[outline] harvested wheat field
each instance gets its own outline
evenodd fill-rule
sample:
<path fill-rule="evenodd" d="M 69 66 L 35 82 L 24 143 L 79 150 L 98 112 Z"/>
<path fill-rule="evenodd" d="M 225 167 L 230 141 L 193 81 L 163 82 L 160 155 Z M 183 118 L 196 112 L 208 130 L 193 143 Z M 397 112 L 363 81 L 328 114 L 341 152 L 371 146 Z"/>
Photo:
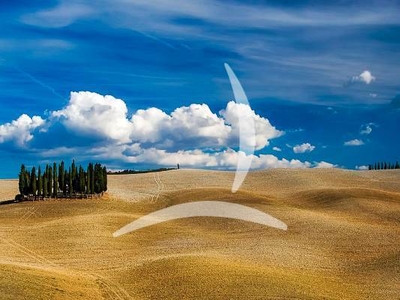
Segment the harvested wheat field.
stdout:
<path fill-rule="evenodd" d="M 269 170 L 250 173 L 238 193 L 232 194 L 230 190 L 235 174 L 230 172 L 179 170 L 146 174 L 109 176 L 109 191 L 102 199 L 37 201 L 0 205 L 0 299 L 400 299 L 400 172 L 395 170 L 381 171 L 312 170 Z M 286 223 L 289 230 L 284 231 L 239 220 L 207 217 L 197 217 L 171 221 L 138 230 L 117 238 L 112 237 L 113 232 L 141 216 L 161 208 L 180 203 L 201 200 L 225 201 L 242 204 L 268 213 Z M 18 189 L 16 181 L 0 181 L 1 200 L 13 199 Z"/>

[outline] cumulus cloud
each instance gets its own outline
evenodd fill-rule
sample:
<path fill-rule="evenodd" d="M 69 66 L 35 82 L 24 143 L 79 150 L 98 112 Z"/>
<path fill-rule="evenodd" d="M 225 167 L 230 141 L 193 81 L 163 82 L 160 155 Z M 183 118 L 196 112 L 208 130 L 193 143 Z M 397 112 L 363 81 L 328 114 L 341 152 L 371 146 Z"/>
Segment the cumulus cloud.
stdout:
<path fill-rule="evenodd" d="M 365 144 L 362 140 L 358 139 L 355 139 L 347 141 L 344 143 L 344 146 L 360 146 Z"/>
<path fill-rule="evenodd" d="M 353 76 L 351 80 L 352 83 L 359 82 L 367 84 L 369 84 L 376 79 L 371 73 L 370 71 L 366 70 L 357 76 Z"/>
<path fill-rule="evenodd" d="M 280 152 L 282 151 L 281 148 L 277 147 L 275 147 L 271 148 L 275 151 Z"/>
<path fill-rule="evenodd" d="M 240 122 L 240 120 L 252 120 L 254 123 L 255 135 L 255 139 L 249 134 L 245 134 L 241 136 L 243 144 L 247 147 L 254 147 L 257 151 L 269 145 L 269 140 L 275 138 L 282 136 L 283 132 L 278 130 L 270 124 L 269 120 L 258 115 L 247 105 L 243 104 L 240 104 L 230 101 L 225 109 L 220 112 L 221 116 L 224 117 L 226 123 L 230 125 L 232 129 L 231 138 L 238 139 L 239 137 L 239 128 L 241 132 L 252 132 L 249 127 L 253 124 L 250 122 Z M 240 128 L 241 125 L 245 128 Z"/>
<path fill-rule="evenodd" d="M 127 107 L 124 101 L 109 95 L 104 96 L 93 92 L 72 92 L 69 103 L 63 108 L 49 113 L 46 121 L 40 117 L 23 115 L 10 123 L 0 125 L 0 143 L 11 141 L 20 146 L 29 144 L 30 150 L 42 157 L 77 156 L 125 164 L 137 163 L 170 166 L 178 163 L 182 166 L 191 167 L 229 169 L 235 169 L 239 158 L 252 161 L 251 169 L 274 168 L 296 168 L 327 167 L 332 165 L 324 162 L 303 162 L 295 159 L 289 160 L 268 154 L 249 154 L 236 150 L 239 142 L 239 135 L 251 131 L 250 126 L 254 125 L 255 136 L 242 135 L 241 140 L 246 147 L 260 150 L 269 145 L 270 140 L 281 136 L 285 133 L 277 129 L 265 118 L 257 114 L 247 105 L 229 102 L 225 108 L 217 113 L 212 112 L 207 104 L 194 104 L 177 108 L 169 114 L 155 107 L 137 110 L 129 117 Z M 292 148 L 297 153 L 314 151 L 315 146 L 306 143 Z M 76 137 L 81 137 L 82 142 L 75 142 Z M 51 146 L 42 142 L 52 140 Z M 279 147 L 274 147 L 273 151 L 281 151 Z M 58 132 L 63 129 L 62 139 Z"/>
<path fill-rule="evenodd" d="M 124 101 L 108 95 L 104 96 L 90 92 L 72 92 L 70 98 L 69 104 L 62 110 L 52 112 L 51 117 L 59 121 L 68 129 L 78 134 L 91 136 L 96 135 L 100 137 L 113 140 L 117 142 L 125 143 L 130 142 L 130 135 L 133 128 L 132 124 L 127 118 L 127 114 L 128 110 Z"/>
<path fill-rule="evenodd" d="M 221 146 L 225 145 L 232 130 L 231 126 L 227 125 L 224 119 L 212 112 L 207 104 L 192 104 L 187 107 L 180 107 L 176 109 L 169 115 L 156 108 L 151 108 L 144 110 L 139 110 L 132 116 L 131 121 L 133 125 L 133 130 L 131 136 L 132 140 L 140 142 L 149 142 L 155 144 L 161 143 L 163 147 L 167 147 L 178 144 L 179 145 L 183 143 L 187 146 L 199 146 L 200 144 L 205 147 L 212 146 Z"/>
<path fill-rule="evenodd" d="M 19 146 L 23 146 L 33 138 L 32 132 L 39 127 L 44 125 L 45 121 L 41 117 L 37 116 L 33 116 L 32 118 L 25 114 L 22 114 L 17 120 L 13 120 L 11 123 L 7 123 L 0 126 L 0 144 L 9 141 L 13 141 Z"/>
<path fill-rule="evenodd" d="M 293 152 L 295 153 L 299 153 L 312 152 L 315 148 L 315 146 L 314 146 L 309 143 L 302 143 L 304 144 L 294 146 L 293 148 Z"/>
<path fill-rule="evenodd" d="M 60 122 L 69 130 L 81 135 L 97 136 L 120 143 L 128 143 L 132 142 L 147 143 L 161 146 L 165 148 L 178 148 L 182 146 L 191 147 L 210 147 L 233 146 L 238 144 L 240 126 L 251 126 L 252 123 L 246 121 L 250 120 L 254 121 L 255 136 L 242 134 L 242 142 L 245 147 L 249 147 L 259 150 L 269 145 L 269 140 L 280 137 L 283 133 L 270 124 L 269 120 L 258 115 L 247 105 L 236 103 L 232 101 L 228 103 L 226 109 L 220 111 L 218 115 L 212 112 L 207 104 L 193 104 L 192 105 L 176 108 L 170 115 L 155 107 L 137 110 L 128 120 L 126 103 L 109 95 L 105 96 L 90 92 L 72 92 L 69 104 L 63 109 L 52 113 L 52 119 Z"/>

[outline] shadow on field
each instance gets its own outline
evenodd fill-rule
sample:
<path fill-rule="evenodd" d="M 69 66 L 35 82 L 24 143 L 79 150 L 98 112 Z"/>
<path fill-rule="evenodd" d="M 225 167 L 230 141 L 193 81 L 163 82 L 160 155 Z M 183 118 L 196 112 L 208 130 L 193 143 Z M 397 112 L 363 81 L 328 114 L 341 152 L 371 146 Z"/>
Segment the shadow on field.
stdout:
<path fill-rule="evenodd" d="M 0 206 L 5 205 L 7 205 L 15 203 L 23 202 L 24 201 L 19 201 L 12 199 L 14 200 L 8 200 L 2 201 L 0 202 Z"/>

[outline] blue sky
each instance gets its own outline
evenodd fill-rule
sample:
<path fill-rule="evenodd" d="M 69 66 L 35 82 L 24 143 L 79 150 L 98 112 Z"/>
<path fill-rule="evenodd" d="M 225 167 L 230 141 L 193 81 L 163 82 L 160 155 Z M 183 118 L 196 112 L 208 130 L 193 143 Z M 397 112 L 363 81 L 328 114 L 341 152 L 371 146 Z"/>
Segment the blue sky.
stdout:
<path fill-rule="evenodd" d="M 252 1 L 150 1 L 99 0 L 94 6 L 90 1 L 64 1 L 24 1 L 0 3 L 0 157 L 1 163 L 0 178 L 16 177 L 21 163 L 29 166 L 54 161 L 75 159 L 79 162 L 99 161 L 114 169 L 172 166 L 179 162 L 184 167 L 222 169 L 234 169 L 238 154 L 237 115 L 242 114 L 256 121 L 257 141 L 253 168 L 292 167 L 340 167 L 352 169 L 378 161 L 400 161 L 398 131 L 400 123 L 400 101 L 393 100 L 400 92 L 400 3 L 396 1 Z M 234 97 L 223 63 L 229 63 L 247 93 L 252 111 L 230 102 Z"/>

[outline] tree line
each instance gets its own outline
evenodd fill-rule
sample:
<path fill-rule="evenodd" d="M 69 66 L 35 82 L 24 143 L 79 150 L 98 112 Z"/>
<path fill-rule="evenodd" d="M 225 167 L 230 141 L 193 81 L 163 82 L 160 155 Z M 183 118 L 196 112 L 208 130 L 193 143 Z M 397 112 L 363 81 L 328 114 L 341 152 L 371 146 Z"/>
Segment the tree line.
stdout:
<path fill-rule="evenodd" d="M 374 164 L 370 164 L 368 167 L 369 170 L 379 170 L 396 169 L 400 169 L 400 165 L 398 161 L 396 163 L 378 162 Z"/>
<path fill-rule="evenodd" d="M 52 165 L 47 164 L 43 172 L 39 165 L 37 172 L 34 166 L 30 171 L 22 163 L 19 175 L 19 189 L 20 195 L 16 196 L 20 198 L 28 197 L 33 199 L 40 198 L 62 198 L 92 195 L 96 194 L 100 194 L 107 191 L 107 168 L 98 163 L 89 163 L 85 170 L 81 165 L 77 166 L 74 160 L 67 170 L 63 160 L 60 164 L 54 163 Z"/>
<path fill-rule="evenodd" d="M 117 175 L 137 174 L 151 173 L 156 172 L 161 172 L 165 171 L 176 170 L 180 168 L 178 167 L 174 168 L 160 168 L 156 169 L 140 170 L 136 170 L 128 169 L 117 171 L 108 171 L 108 174 Z"/>

